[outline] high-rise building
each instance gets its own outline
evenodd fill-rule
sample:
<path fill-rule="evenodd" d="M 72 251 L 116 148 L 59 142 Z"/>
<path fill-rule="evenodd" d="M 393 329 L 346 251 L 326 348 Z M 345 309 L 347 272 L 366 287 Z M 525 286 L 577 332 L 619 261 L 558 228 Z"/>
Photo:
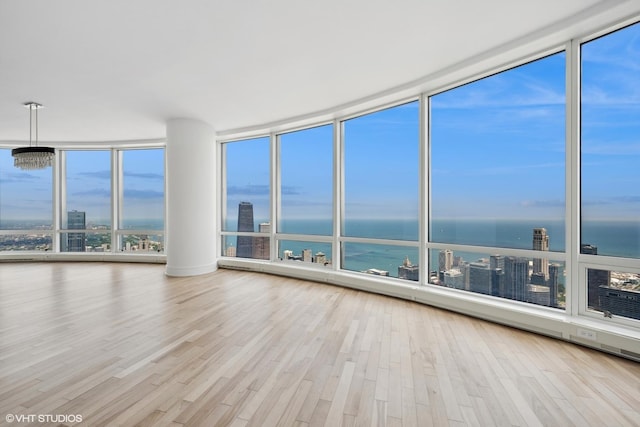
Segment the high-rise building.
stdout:
<path fill-rule="evenodd" d="M 527 287 L 527 295 L 528 293 L 527 301 L 534 304 L 548 306 L 550 305 L 550 290 L 548 286 L 541 285 L 529 284 Z"/>
<path fill-rule="evenodd" d="M 611 278 L 611 273 L 609 270 L 591 269 L 591 268 L 587 270 L 587 306 L 592 309 L 601 310 L 600 297 L 602 293 L 599 288 L 603 286 L 607 288 L 610 284 Z M 597 247 L 589 244 L 581 244 L 581 254 L 597 255 L 598 253 Z"/>
<path fill-rule="evenodd" d="M 504 272 L 503 268 L 496 268 L 491 270 L 491 295 L 496 296 L 500 296 L 500 290 L 504 288 Z"/>
<path fill-rule="evenodd" d="M 317 252 L 315 255 L 314 262 L 320 264 L 327 264 L 327 260 L 326 255 L 322 252 Z"/>
<path fill-rule="evenodd" d="M 469 278 L 470 290 L 473 292 L 491 295 L 491 271 L 488 263 L 478 261 L 469 263 Z"/>
<path fill-rule="evenodd" d="M 404 261 L 402 265 L 398 267 L 398 277 L 401 279 L 419 281 L 419 265 L 413 265 L 407 256 Z"/>
<path fill-rule="evenodd" d="M 249 202 L 240 202 L 238 209 L 238 217 L 237 232 L 254 232 L 253 205 Z M 236 246 L 236 257 L 251 258 L 253 257 L 253 236 L 238 236 Z"/>
<path fill-rule="evenodd" d="M 531 284 L 545 286 L 547 282 L 547 278 L 545 277 L 544 273 L 540 272 L 536 272 L 531 274 L 530 281 Z"/>
<path fill-rule="evenodd" d="M 558 307 L 558 299 L 557 299 L 559 288 L 559 280 L 561 273 L 561 265 L 559 264 L 553 263 L 549 265 L 549 275 L 548 284 L 550 297 L 549 300 L 549 306 L 554 307 Z"/>
<path fill-rule="evenodd" d="M 533 228 L 533 250 L 540 251 L 549 251 L 549 237 L 545 228 Z M 548 278 L 548 259 L 537 258 L 533 260 L 533 274 L 542 274 L 544 278 L 543 285 Z"/>
<path fill-rule="evenodd" d="M 470 283 L 470 266 L 469 262 L 464 261 L 460 261 L 458 265 L 458 267 L 461 272 L 463 276 L 463 285 L 464 283 L 463 289 L 469 291 L 471 290 Z"/>
<path fill-rule="evenodd" d="M 257 236 L 252 238 L 252 258 L 257 259 L 270 259 L 270 238 L 263 236 Z M 264 233 L 269 233 L 271 229 L 270 223 L 260 223 L 259 226 L 259 232 Z"/>
<path fill-rule="evenodd" d="M 439 272 L 443 272 L 449 270 L 453 267 L 453 251 L 448 249 L 444 249 L 446 250 L 441 250 L 439 253 Z"/>
<path fill-rule="evenodd" d="M 490 257 L 490 269 L 492 270 L 499 269 L 503 269 L 504 267 L 504 256 L 500 255 L 493 255 L 491 256 Z"/>
<path fill-rule="evenodd" d="M 444 286 L 457 289 L 465 289 L 465 285 L 464 274 L 458 269 L 454 268 L 444 272 Z"/>
<path fill-rule="evenodd" d="M 86 233 L 75 232 L 73 233 L 67 233 L 67 252 L 86 252 Z M 72 210 L 67 212 L 67 229 L 74 230 L 86 230 L 86 213 L 83 211 Z"/>
<path fill-rule="evenodd" d="M 504 286 L 500 293 L 502 297 L 521 301 L 525 301 L 527 296 L 527 286 L 529 279 L 529 263 L 528 258 L 508 256 L 504 260 Z"/>
<path fill-rule="evenodd" d="M 640 320 L 640 291 L 628 289 L 624 289 L 608 286 L 600 286 L 598 290 L 599 292 L 599 310 L 611 314 Z"/>
<path fill-rule="evenodd" d="M 302 258 L 303 262 L 312 262 L 312 250 L 310 249 L 303 249 L 302 252 Z"/>

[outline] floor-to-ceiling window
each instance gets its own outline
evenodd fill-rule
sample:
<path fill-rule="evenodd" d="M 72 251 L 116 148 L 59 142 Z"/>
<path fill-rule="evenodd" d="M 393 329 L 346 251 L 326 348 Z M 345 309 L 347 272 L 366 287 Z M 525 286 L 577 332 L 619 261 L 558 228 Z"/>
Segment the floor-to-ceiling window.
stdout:
<path fill-rule="evenodd" d="M 510 299 L 554 307 L 564 307 L 565 266 L 565 53 L 560 52 L 435 95 L 430 97 L 430 171 L 429 176 L 430 192 L 429 241 L 435 244 L 430 251 L 430 283 Z M 545 251 L 539 259 L 528 251 Z M 450 248 L 446 244 L 463 246 Z"/>
<path fill-rule="evenodd" d="M 269 136 L 227 143 L 223 145 L 224 172 L 223 177 L 222 204 L 223 208 L 222 227 L 223 234 L 222 239 L 223 256 L 260 259 L 270 259 L 271 207 L 271 177 L 270 165 L 271 153 Z"/>
<path fill-rule="evenodd" d="M 0 149 L 0 251 L 51 251 L 53 244 L 53 177 L 51 168 L 43 170 L 22 170 L 14 167 L 10 149 Z"/>
<path fill-rule="evenodd" d="M 111 150 L 72 150 L 60 152 L 64 157 L 62 170 L 64 175 L 61 207 L 62 229 L 67 231 L 61 234 L 60 248 L 61 252 L 107 252 L 111 250 L 112 208 L 112 169 Z"/>
<path fill-rule="evenodd" d="M 55 166 L 41 170 L 23 171 L 14 167 L 10 149 L 0 149 L 0 252 L 21 251 L 41 251 L 75 253 L 100 252 L 156 253 L 164 251 L 164 148 L 124 149 L 105 148 L 101 149 L 57 149 Z"/>
<path fill-rule="evenodd" d="M 581 45 L 581 224 L 580 243 L 582 275 L 581 290 L 586 292 L 586 307 L 601 316 L 640 319 L 640 272 L 637 267 L 640 256 L 640 176 L 639 172 L 640 152 L 640 22 L 590 41 Z"/>
<path fill-rule="evenodd" d="M 341 269 L 419 281 L 419 242 L 420 134 L 420 101 L 414 101 L 342 121 L 342 178 Z"/>
<path fill-rule="evenodd" d="M 334 186 L 333 161 L 333 138 L 334 128 L 331 124 L 285 133 L 277 136 L 279 176 L 276 199 L 278 203 L 277 216 L 278 258 L 284 261 L 303 262 L 329 267 L 333 262 L 331 237 L 334 231 L 333 212 L 333 190 Z"/>
<path fill-rule="evenodd" d="M 520 312 L 584 322 L 598 317 L 636 328 L 640 315 L 640 223 L 637 136 L 640 132 L 640 91 L 637 84 L 640 23 L 610 33 L 571 41 L 478 76 L 417 95 L 414 101 L 360 111 L 353 110 L 302 129 L 279 125 L 271 137 L 223 143 L 223 252 L 234 257 L 239 237 L 259 237 L 272 249 L 271 261 L 316 262 L 336 272 L 389 277 L 383 284 L 408 284 L 391 277 L 416 281 L 428 295 L 448 295 L 460 301 L 488 302 Z M 240 231 L 242 205 L 251 206 L 252 224 Z M 253 249 L 243 257 L 258 258 Z"/>
<path fill-rule="evenodd" d="M 164 149 L 150 149 L 126 150 L 120 151 L 122 172 L 119 176 L 121 181 L 121 205 L 119 211 L 119 251 L 140 253 L 164 251 L 164 240 L 163 236 L 165 203 L 164 190 Z"/>

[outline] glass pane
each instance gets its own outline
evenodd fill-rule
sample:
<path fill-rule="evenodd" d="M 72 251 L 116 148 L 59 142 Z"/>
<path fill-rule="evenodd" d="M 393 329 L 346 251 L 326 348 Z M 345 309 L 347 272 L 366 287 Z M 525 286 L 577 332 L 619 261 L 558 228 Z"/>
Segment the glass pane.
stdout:
<path fill-rule="evenodd" d="M 345 242 L 343 245 L 343 260 L 341 268 L 347 270 L 360 272 L 368 274 L 400 278 L 408 280 L 419 281 L 419 268 L 418 264 L 419 250 L 415 247 Z"/>
<path fill-rule="evenodd" d="M 52 236 L 45 234 L 13 234 L 11 235 L 0 235 L 0 251 L 48 251 L 52 250 Z"/>
<path fill-rule="evenodd" d="M 123 189 L 122 214 L 120 227 L 124 229 L 153 230 L 164 230 L 164 149 L 145 149 L 143 150 L 126 150 L 122 151 L 123 173 Z"/>
<path fill-rule="evenodd" d="M 122 235 L 121 238 L 120 251 L 123 252 L 146 253 L 164 253 L 164 240 L 163 235 L 130 234 L 132 235 Z"/>
<path fill-rule="evenodd" d="M 66 206 L 63 206 L 63 228 L 70 229 L 103 229 L 107 230 L 111 228 L 111 151 L 66 151 Z"/>
<path fill-rule="evenodd" d="M 418 240 L 419 192 L 419 105 L 417 101 L 348 120 L 343 122 L 344 148 L 344 215 L 343 232 L 345 236 L 395 239 L 402 240 Z"/>
<path fill-rule="evenodd" d="M 565 308 L 565 266 L 564 262 L 501 255 L 482 254 L 444 249 L 446 250 L 429 250 L 430 266 L 429 283 L 461 290 L 557 308 Z"/>
<path fill-rule="evenodd" d="M 299 241 L 281 240 L 279 243 L 279 250 L 278 259 L 285 261 L 312 263 L 323 266 L 331 266 L 332 262 L 332 252 L 330 243 L 307 242 Z"/>
<path fill-rule="evenodd" d="M 0 229 L 7 230 L 25 230 L 52 229 L 53 208 L 52 199 L 53 188 L 52 179 L 52 168 L 40 170 L 23 171 L 14 167 L 10 149 L 0 149 Z M 24 242 L 28 247 L 31 243 Z"/>
<path fill-rule="evenodd" d="M 239 141 L 225 144 L 225 150 L 226 190 L 224 195 L 226 199 L 226 214 L 222 230 L 229 231 L 256 231 L 259 224 L 270 223 L 270 158 L 269 137 Z"/>
<path fill-rule="evenodd" d="M 607 316 L 615 315 L 640 320 L 640 274 L 634 273 L 594 269 L 587 269 L 588 305 L 590 309 L 602 312 Z"/>
<path fill-rule="evenodd" d="M 296 234 L 332 235 L 333 230 L 333 125 L 324 126 L 280 135 L 280 153 L 281 195 L 278 232 Z"/>
<path fill-rule="evenodd" d="M 236 257 L 256 259 L 261 259 L 270 260 L 270 238 L 265 236 L 223 236 L 222 238 L 223 256 L 232 257 Z M 266 230 L 264 226 L 262 230 Z"/>
<path fill-rule="evenodd" d="M 430 206 L 431 210 L 430 241 L 437 242 L 528 249 L 532 249 L 531 230 L 535 228 L 545 228 L 549 236 L 549 250 L 564 251 L 565 183 L 565 53 L 559 53 L 430 97 L 431 162 L 430 179 Z"/>
<path fill-rule="evenodd" d="M 640 160 L 640 91 L 638 87 L 638 72 L 640 65 L 640 24 L 636 24 L 587 43 L 582 46 L 581 106 L 582 110 L 581 131 L 581 215 L 581 242 L 584 248 L 595 248 L 582 253 L 596 253 L 600 255 L 640 258 L 640 176 L 637 171 Z"/>

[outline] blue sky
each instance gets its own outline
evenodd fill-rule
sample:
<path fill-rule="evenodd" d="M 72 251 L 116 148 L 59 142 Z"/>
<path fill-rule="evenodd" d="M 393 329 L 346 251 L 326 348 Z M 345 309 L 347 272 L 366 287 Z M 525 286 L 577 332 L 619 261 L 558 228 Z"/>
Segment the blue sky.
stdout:
<path fill-rule="evenodd" d="M 638 219 L 640 215 L 640 176 L 637 172 L 640 156 L 640 23 L 612 34 L 595 40 L 583 46 L 582 53 L 583 62 L 582 83 L 582 172 L 583 218 L 590 219 Z"/>
<path fill-rule="evenodd" d="M 466 218 L 481 219 L 504 218 L 535 218 L 564 219 L 565 165 L 565 53 L 560 53 L 539 60 L 431 97 L 431 210 L 435 218 Z"/>
<path fill-rule="evenodd" d="M 123 196 L 122 217 L 125 227 L 130 220 L 139 221 L 145 219 L 158 220 L 164 218 L 164 159 L 163 150 L 159 149 L 152 150 L 128 150 L 123 153 Z M 103 223 L 110 218 L 111 190 L 110 151 L 68 151 L 67 156 L 67 210 L 82 210 L 86 212 L 87 223 Z"/>
<path fill-rule="evenodd" d="M 51 168 L 43 170 L 24 171 L 14 167 L 10 149 L 0 149 L 0 221 L 13 219 L 30 220 L 40 220 L 47 219 L 51 224 L 52 210 L 52 172 Z"/>
<path fill-rule="evenodd" d="M 111 151 L 98 150 L 96 151 L 67 151 L 67 204 L 63 209 L 85 211 L 87 223 L 108 225 L 110 220 L 111 186 Z M 138 221 L 142 219 L 162 220 L 164 216 L 164 154 L 162 148 L 151 150 L 126 150 L 123 155 L 123 171 L 124 189 L 123 214 L 124 226 L 129 221 Z M 0 219 L 52 221 L 52 169 L 33 171 L 24 171 L 14 168 L 9 149 L 0 151 Z"/>
<path fill-rule="evenodd" d="M 345 218 L 385 218 L 418 218 L 418 157 L 419 141 L 418 136 L 419 110 L 418 101 L 348 120 L 344 125 L 345 191 Z M 281 211 L 284 219 L 331 219 L 333 194 L 333 125 L 327 125 L 281 135 Z M 269 197 L 269 138 L 259 138 L 226 144 L 227 174 L 227 217 L 231 219 L 230 227 L 234 228 L 239 201 L 253 202 L 256 221 L 268 219 Z"/>
<path fill-rule="evenodd" d="M 565 103 L 565 53 L 561 52 L 433 96 L 430 113 L 431 157 L 431 211 L 434 218 L 565 220 Z M 583 213 L 586 219 L 636 219 L 640 205 L 637 165 L 640 153 L 640 55 L 640 24 L 585 44 L 583 50 L 582 102 L 583 106 L 582 142 Z M 418 219 L 418 104 L 415 102 L 344 121 L 345 218 L 391 218 Z M 285 218 L 330 218 L 331 198 L 331 126 L 282 135 L 282 210 Z M 236 218 L 238 201 L 253 201 L 257 220 L 268 218 L 269 164 L 268 138 L 228 144 L 228 218 Z"/>

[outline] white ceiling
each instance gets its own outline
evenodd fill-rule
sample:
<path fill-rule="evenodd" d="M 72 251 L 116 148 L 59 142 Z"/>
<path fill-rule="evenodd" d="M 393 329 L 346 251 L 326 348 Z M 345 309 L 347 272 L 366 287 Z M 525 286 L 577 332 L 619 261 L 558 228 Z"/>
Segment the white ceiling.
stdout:
<path fill-rule="evenodd" d="M 567 39 L 602 21 L 618 19 L 640 9 L 639 0 L 269 0 L 0 0 L 0 141 L 28 140 L 28 111 L 20 106 L 27 101 L 38 101 L 47 107 L 40 112 L 40 139 L 44 141 L 101 141 L 164 138 L 166 119 L 180 117 L 195 118 L 210 123 L 219 133 L 230 134 L 246 128 L 265 127 L 300 116 L 315 116 L 403 89 L 423 89 L 432 76 L 516 49 L 532 44 Z"/>

